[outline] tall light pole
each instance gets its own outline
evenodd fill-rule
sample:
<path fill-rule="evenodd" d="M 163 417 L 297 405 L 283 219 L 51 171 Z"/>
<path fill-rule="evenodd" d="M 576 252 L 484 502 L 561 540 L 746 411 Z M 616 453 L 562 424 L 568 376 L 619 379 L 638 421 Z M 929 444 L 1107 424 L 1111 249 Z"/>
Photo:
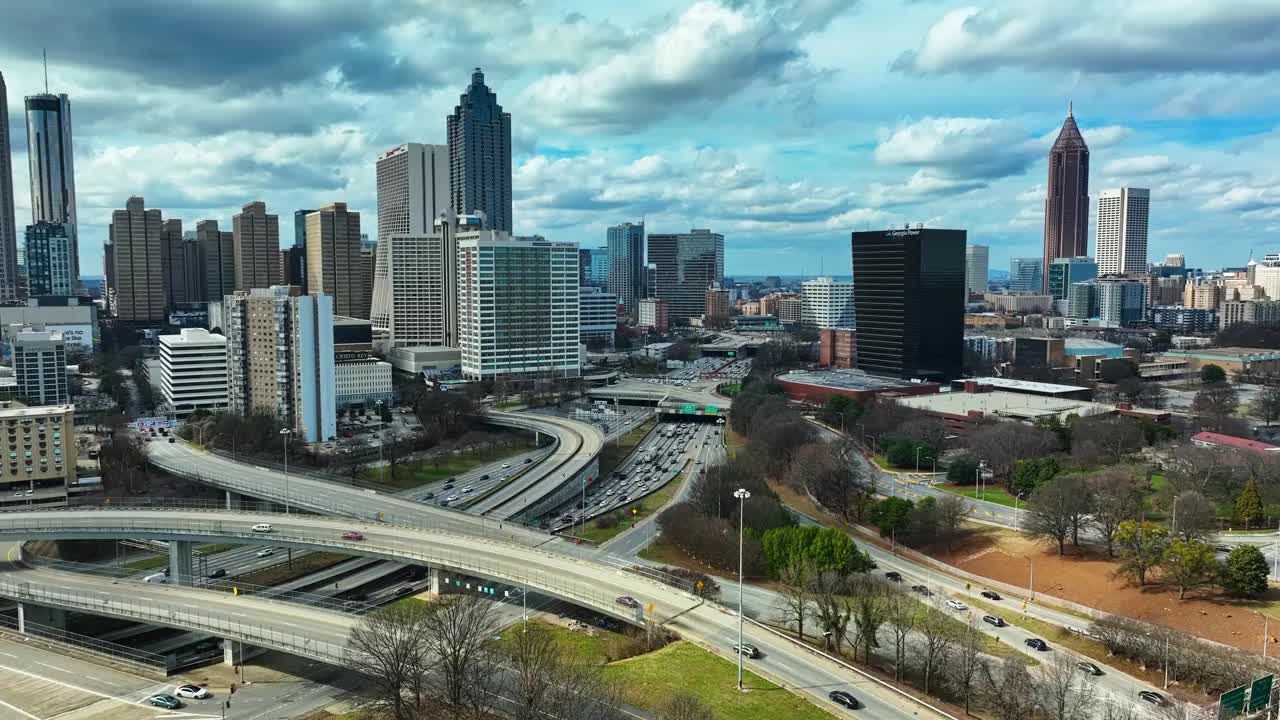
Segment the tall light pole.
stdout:
<path fill-rule="evenodd" d="M 920 470 L 919 466 L 920 458 L 920 454 L 923 447 L 918 445 L 915 449 L 915 463 L 916 467 L 915 470 L 918 475 Z"/>
<path fill-rule="evenodd" d="M 288 467 L 288 448 L 289 440 L 293 430 L 289 428 L 282 428 L 279 432 L 282 438 L 283 443 L 285 494 L 285 514 L 290 515 L 290 497 Z"/>
<path fill-rule="evenodd" d="M 1021 499 L 1025 493 L 1018 493 L 1015 497 L 1015 532 L 1019 531 L 1019 511 L 1018 504 Z"/>
<path fill-rule="evenodd" d="M 740 500 L 739 523 L 739 587 L 738 610 L 738 641 L 737 656 L 738 664 L 737 687 L 739 691 L 743 690 L 743 577 L 743 529 L 745 500 L 750 497 L 750 493 L 742 487 L 734 492 L 734 497 Z"/>

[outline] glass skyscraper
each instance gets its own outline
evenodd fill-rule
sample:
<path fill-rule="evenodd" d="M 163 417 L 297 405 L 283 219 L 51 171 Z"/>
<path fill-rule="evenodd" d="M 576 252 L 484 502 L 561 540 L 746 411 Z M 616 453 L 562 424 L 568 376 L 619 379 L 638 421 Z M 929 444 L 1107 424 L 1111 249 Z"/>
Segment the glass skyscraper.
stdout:
<path fill-rule="evenodd" d="M 25 98 L 31 195 L 32 223 L 45 222 L 69 225 L 73 285 L 78 287 L 80 274 L 78 258 L 77 221 L 71 122 L 69 99 L 67 95 L 40 94 Z"/>
<path fill-rule="evenodd" d="M 477 67 L 454 112 L 447 119 L 450 172 L 450 201 L 455 212 L 460 215 L 485 214 L 485 228 L 512 233 L 512 183 L 511 116 L 497 103 L 496 96 L 485 84 L 483 72 Z"/>
<path fill-rule="evenodd" d="M 1009 289 L 1015 291 L 1042 293 L 1044 284 L 1042 274 L 1043 270 L 1043 258 L 1011 258 L 1010 263 Z"/>
<path fill-rule="evenodd" d="M 634 223 L 626 222 L 608 228 L 606 233 L 608 262 L 607 281 L 608 292 L 616 296 L 618 303 L 624 306 L 629 317 L 636 318 L 639 300 L 650 295 L 646 290 L 645 275 L 645 234 L 644 223 Z"/>
<path fill-rule="evenodd" d="M 689 319 L 703 315 L 706 307 L 706 289 L 722 281 L 724 269 L 724 236 L 706 229 L 694 229 L 684 234 L 649 234 L 648 239 L 648 260 L 655 268 L 654 295 L 669 302 L 669 318 L 673 324 L 688 324 Z"/>

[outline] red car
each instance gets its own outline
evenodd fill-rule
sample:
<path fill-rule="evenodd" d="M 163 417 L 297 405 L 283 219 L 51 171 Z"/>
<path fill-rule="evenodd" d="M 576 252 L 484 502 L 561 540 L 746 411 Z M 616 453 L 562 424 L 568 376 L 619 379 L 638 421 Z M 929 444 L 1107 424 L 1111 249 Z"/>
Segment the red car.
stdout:
<path fill-rule="evenodd" d="M 365 539 L 364 535 L 357 531 L 351 530 L 343 533 L 342 539 L 346 540 L 361 541 Z"/>

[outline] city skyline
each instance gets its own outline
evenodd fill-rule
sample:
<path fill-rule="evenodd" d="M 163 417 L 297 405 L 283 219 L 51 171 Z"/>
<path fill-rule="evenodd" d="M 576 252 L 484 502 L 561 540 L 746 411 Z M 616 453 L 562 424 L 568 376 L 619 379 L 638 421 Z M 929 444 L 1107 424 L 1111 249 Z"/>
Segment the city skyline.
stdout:
<path fill-rule="evenodd" d="M 705 2 L 608 9 L 568 2 L 556 12 L 491 11 L 482 18 L 439 4 L 430 24 L 379 10 L 339 4 L 302 16 L 266 2 L 259 27 L 246 34 L 233 8 L 212 8 L 188 17 L 158 8 L 145 19 L 171 28 L 162 41 L 188 43 L 193 33 L 207 40 L 200 62 L 151 63 L 141 49 L 102 42 L 133 20 L 126 4 L 83 9 L 85 26 L 50 56 L 48 92 L 68 94 L 75 107 L 76 177 L 84 275 L 101 275 L 101 249 L 111 211 L 133 195 L 146 196 L 169 218 L 229 221 L 239 207 L 257 198 L 283 213 L 341 200 L 376 224 L 374 163 L 379 154 L 403 142 L 445 143 L 445 120 L 476 65 L 512 117 L 514 232 L 596 247 L 607 226 L 642 216 L 653 233 L 709 226 L 726 235 L 727 274 L 816 274 L 848 265 L 841 251 L 845 232 L 920 221 L 931 227 L 966 227 L 972 242 L 991 246 L 991 267 L 1003 267 L 1010 257 L 1042 255 L 1044 159 L 1070 99 L 1092 153 L 1092 187 L 1147 186 L 1163 205 L 1151 224 L 1150 257 L 1184 249 L 1192 266 L 1206 265 L 1210 248 L 1241 259 L 1266 253 L 1280 208 L 1270 162 L 1280 144 L 1274 107 L 1276 52 L 1255 44 L 1220 59 L 1205 41 L 1188 50 L 1184 39 L 1209 27 L 1215 39 L 1252 37 L 1251 28 L 1279 22 L 1280 8 L 1207 7 L 1199 11 L 1134 9 L 1134 38 L 1107 26 L 1105 12 L 1080 12 L 1073 32 L 1059 37 L 1060 12 L 1043 3 L 997 3 L 989 10 L 963 9 L 957 2 L 903 3 L 891 8 L 831 2 L 799 14 L 790 4 Z M 25 96 L 44 92 L 38 29 L 56 21 L 50 8 L 19 7 L 0 34 L 0 68 L 8 82 L 15 188 L 28 188 L 25 128 L 17 113 Z M 652 68 L 663 42 L 682 46 L 669 72 L 621 73 L 624 67 Z M 986 44 L 963 28 L 966 17 L 1009 32 Z M 494 41 L 460 63 L 453 48 L 478 32 Z M 311 29 L 349 27 L 341 38 L 302 42 Z M 31 217 L 29 197 L 17 192 L 18 234 Z M 873 29 L 891 10 L 900 33 L 876 34 Z M 1091 29 L 1097 38 L 1095 52 L 1077 52 Z M 116 90 L 135 89 L 127 103 Z M 156 109 L 139 116 L 139 101 Z"/>

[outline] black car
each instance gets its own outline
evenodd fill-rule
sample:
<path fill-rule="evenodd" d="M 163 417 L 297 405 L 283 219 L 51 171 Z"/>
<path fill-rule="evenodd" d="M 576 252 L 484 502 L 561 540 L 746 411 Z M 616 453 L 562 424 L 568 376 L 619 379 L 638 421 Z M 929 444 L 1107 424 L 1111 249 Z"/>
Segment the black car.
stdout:
<path fill-rule="evenodd" d="M 1154 691 L 1146 690 L 1138 691 L 1138 697 L 1142 700 L 1157 706 L 1163 706 L 1165 703 L 1165 699 L 1161 694 Z"/>
<path fill-rule="evenodd" d="M 982 619 L 983 621 L 996 627 L 1004 627 L 1006 624 L 1002 618 L 992 615 L 985 615 Z"/>
<path fill-rule="evenodd" d="M 920 585 L 911 585 L 911 590 L 923 596 L 927 597 L 932 595 L 932 593 L 926 586 Z"/>
<path fill-rule="evenodd" d="M 490 475 L 488 474 L 484 474 L 478 479 L 482 481 L 490 479 Z"/>
<path fill-rule="evenodd" d="M 885 573 L 885 577 L 889 580 L 895 582 L 902 582 L 903 579 L 900 573 L 896 571 L 889 571 Z"/>
<path fill-rule="evenodd" d="M 423 497 L 424 500 L 429 500 L 435 498 L 435 493 L 433 492 L 427 492 Z"/>
<path fill-rule="evenodd" d="M 227 574 L 227 570 L 224 568 L 218 568 L 209 573 L 208 577 L 212 579 L 225 577 Z"/>
<path fill-rule="evenodd" d="M 1002 600 L 1002 596 L 997 593 L 997 592 L 989 590 L 985 590 L 980 593 L 981 597 L 991 600 L 996 601 Z"/>
<path fill-rule="evenodd" d="M 1024 644 L 1033 649 L 1039 651 L 1047 651 L 1049 648 L 1047 644 L 1042 639 L 1036 638 L 1029 638 L 1024 641 Z"/>
<path fill-rule="evenodd" d="M 532 462 L 532 458 L 527 458 L 524 460 L 524 464 L 531 464 Z"/>
<path fill-rule="evenodd" d="M 858 709 L 860 705 L 856 698 L 851 693 L 841 690 L 830 691 L 828 697 L 830 701 L 849 709 Z"/>

